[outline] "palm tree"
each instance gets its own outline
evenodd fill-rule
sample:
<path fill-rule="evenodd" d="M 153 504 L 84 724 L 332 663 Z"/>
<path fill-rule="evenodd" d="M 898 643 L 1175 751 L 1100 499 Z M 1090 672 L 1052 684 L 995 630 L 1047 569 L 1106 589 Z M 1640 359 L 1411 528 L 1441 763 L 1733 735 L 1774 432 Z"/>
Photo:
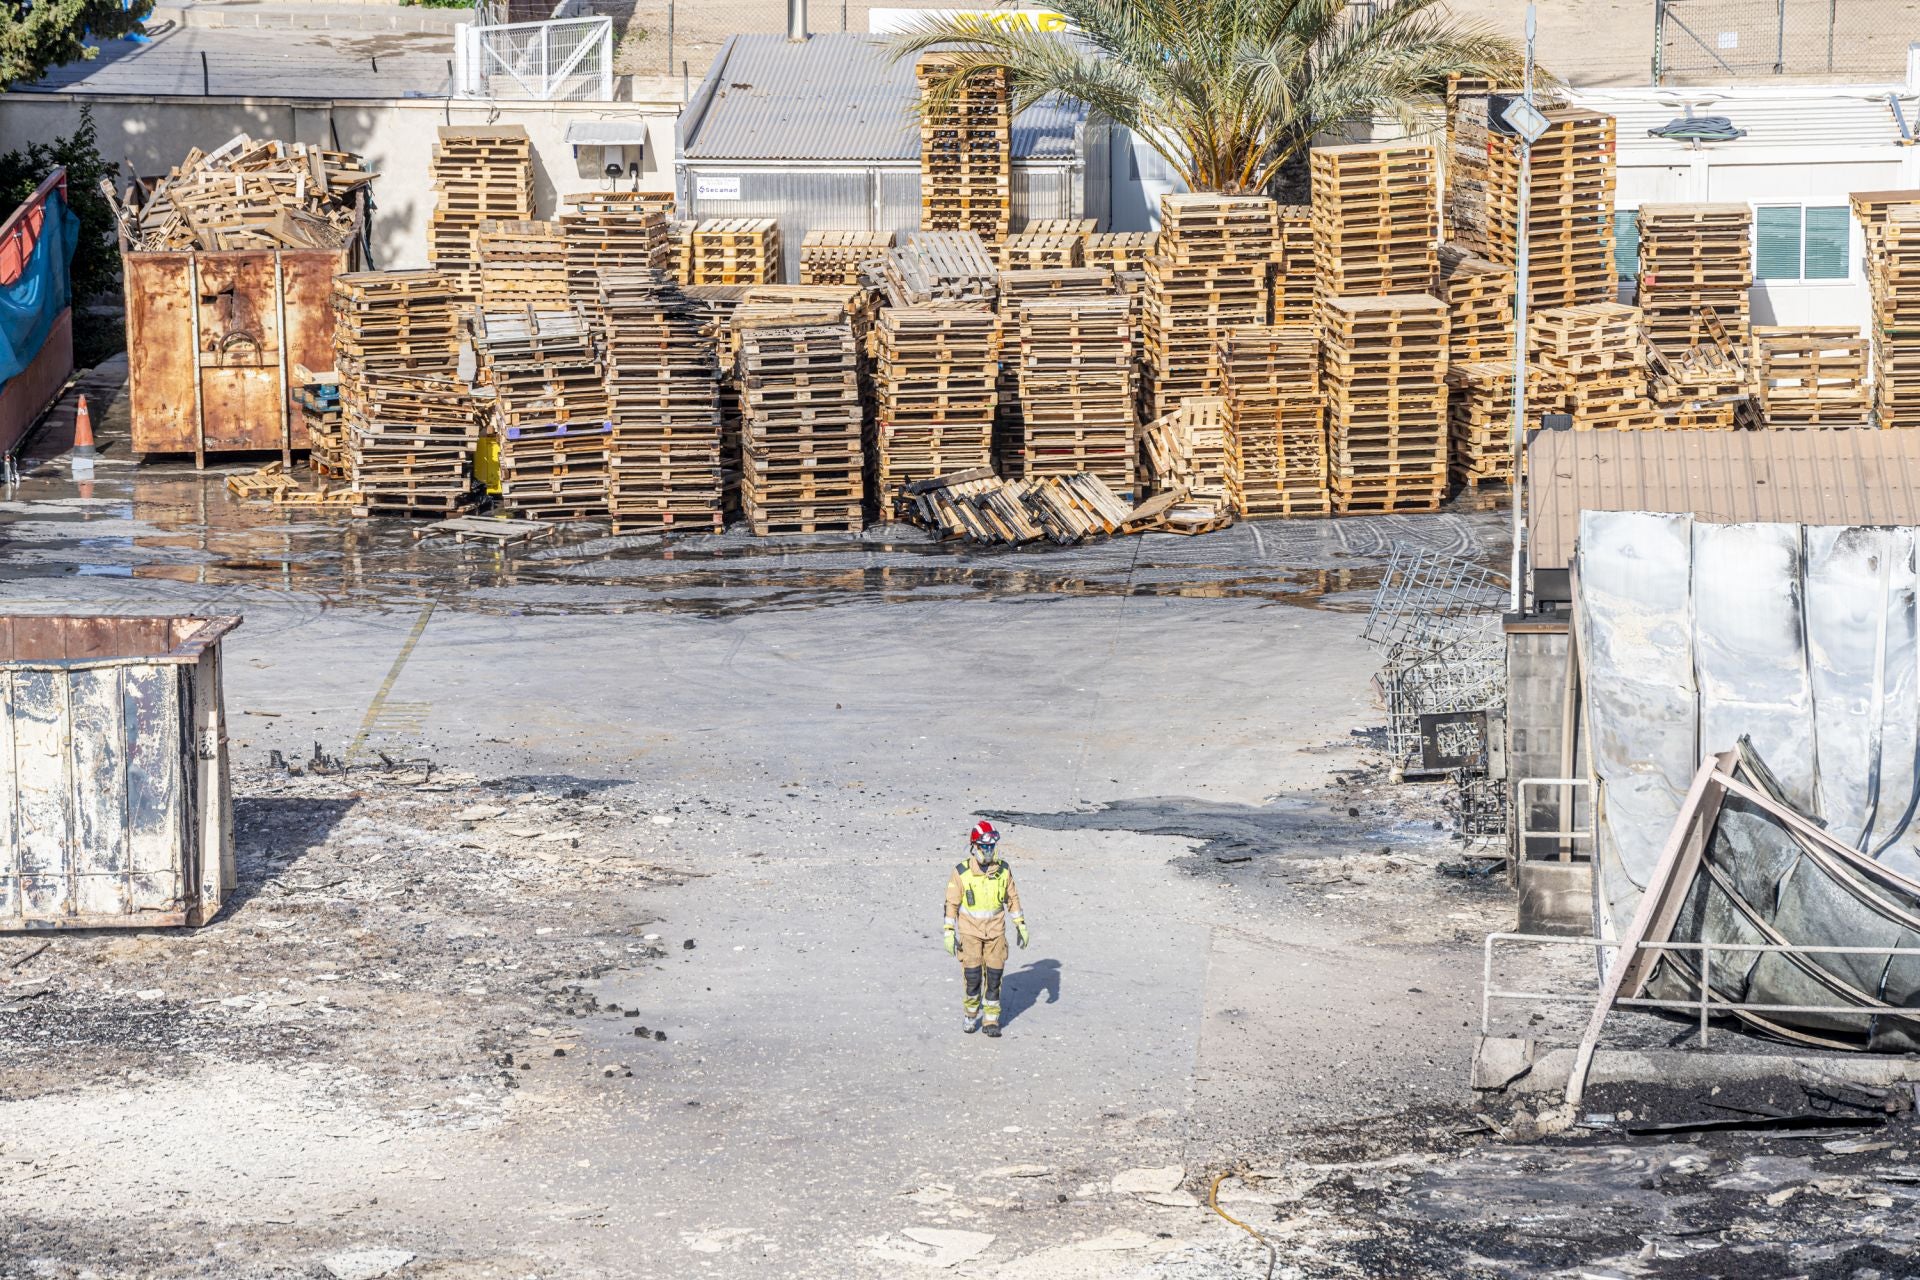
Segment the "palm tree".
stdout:
<path fill-rule="evenodd" d="M 1146 140 L 1194 191 L 1263 192 L 1321 130 L 1376 116 L 1392 117 L 1416 131 L 1421 103 L 1441 91 L 1451 73 L 1516 84 L 1523 58 L 1515 41 L 1449 17 L 1440 0 L 1379 0 L 1355 6 L 1347 0 L 1055 0 L 1051 7 L 1067 19 L 1066 30 L 1043 30 L 1012 15 L 999 20 L 969 14 L 927 18 L 895 40 L 894 56 L 906 57 L 939 47 L 951 57 L 928 87 L 924 107 L 943 108 L 977 70 L 1005 68 L 1016 111 L 1054 94 L 1080 101 Z"/>

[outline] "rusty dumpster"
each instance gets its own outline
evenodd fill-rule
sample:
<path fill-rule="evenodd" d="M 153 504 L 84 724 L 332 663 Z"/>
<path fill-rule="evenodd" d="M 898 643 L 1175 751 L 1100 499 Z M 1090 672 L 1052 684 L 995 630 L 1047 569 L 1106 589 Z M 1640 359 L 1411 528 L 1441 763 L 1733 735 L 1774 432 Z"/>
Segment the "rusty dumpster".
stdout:
<path fill-rule="evenodd" d="M 215 916 L 235 885 L 231 800 L 221 676 L 221 639 L 242 621 L 237 617 L 0 615 L 0 815 L 7 837 L 0 863 L 0 930 L 201 925 Z"/>
<path fill-rule="evenodd" d="M 333 276 L 353 270 L 357 252 L 352 245 L 343 248 L 194 251 L 123 251 L 132 447 L 135 453 L 192 453 L 201 466 L 209 453 L 276 450 L 286 462 L 307 444 L 294 401 L 294 366 L 324 371 L 333 368 L 331 295 Z"/>

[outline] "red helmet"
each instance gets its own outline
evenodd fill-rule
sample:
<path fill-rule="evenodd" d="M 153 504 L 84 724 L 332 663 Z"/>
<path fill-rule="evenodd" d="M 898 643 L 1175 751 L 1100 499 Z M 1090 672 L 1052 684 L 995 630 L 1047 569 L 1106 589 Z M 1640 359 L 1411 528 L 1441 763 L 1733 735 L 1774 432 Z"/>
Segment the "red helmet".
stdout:
<path fill-rule="evenodd" d="M 969 844 L 990 852 L 994 849 L 1001 836 L 989 821 L 981 820 L 971 830 L 969 836 Z"/>

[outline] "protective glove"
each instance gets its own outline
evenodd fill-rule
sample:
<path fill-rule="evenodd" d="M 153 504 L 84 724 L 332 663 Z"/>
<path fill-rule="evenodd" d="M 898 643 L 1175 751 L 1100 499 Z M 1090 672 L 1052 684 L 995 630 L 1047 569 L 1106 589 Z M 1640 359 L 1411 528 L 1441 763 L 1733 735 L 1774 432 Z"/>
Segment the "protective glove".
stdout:
<path fill-rule="evenodd" d="M 954 926 L 949 925 L 944 928 L 944 949 L 949 956 L 955 956 L 957 952 L 956 930 Z"/>
<path fill-rule="evenodd" d="M 1019 948 L 1024 949 L 1029 945 L 1029 928 L 1023 920 L 1015 923 L 1017 941 Z"/>

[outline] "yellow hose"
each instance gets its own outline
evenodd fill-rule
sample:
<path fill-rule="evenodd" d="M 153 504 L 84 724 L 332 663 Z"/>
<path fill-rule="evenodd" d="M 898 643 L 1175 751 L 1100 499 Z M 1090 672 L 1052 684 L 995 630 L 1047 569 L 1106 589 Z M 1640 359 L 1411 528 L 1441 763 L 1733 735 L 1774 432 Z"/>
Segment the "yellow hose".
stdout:
<path fill-rule="evenodd" d="M 1266 1280 L 1271 1280 L 1277 1261 L 1277 1251 L 1274 1245 L 1259 1231 L 1223 1210 L 1218 1203 L 1218 1191 L 1223 1182 L 1237 1174 L 1238 1170 L 1226 1170 L 1216 1175 L 1211 1184 L 1209 1194 L 1209 1205 L 1217 1215 L 1244 1231 L 1256 1240 L 1267 1252 Z"/>

